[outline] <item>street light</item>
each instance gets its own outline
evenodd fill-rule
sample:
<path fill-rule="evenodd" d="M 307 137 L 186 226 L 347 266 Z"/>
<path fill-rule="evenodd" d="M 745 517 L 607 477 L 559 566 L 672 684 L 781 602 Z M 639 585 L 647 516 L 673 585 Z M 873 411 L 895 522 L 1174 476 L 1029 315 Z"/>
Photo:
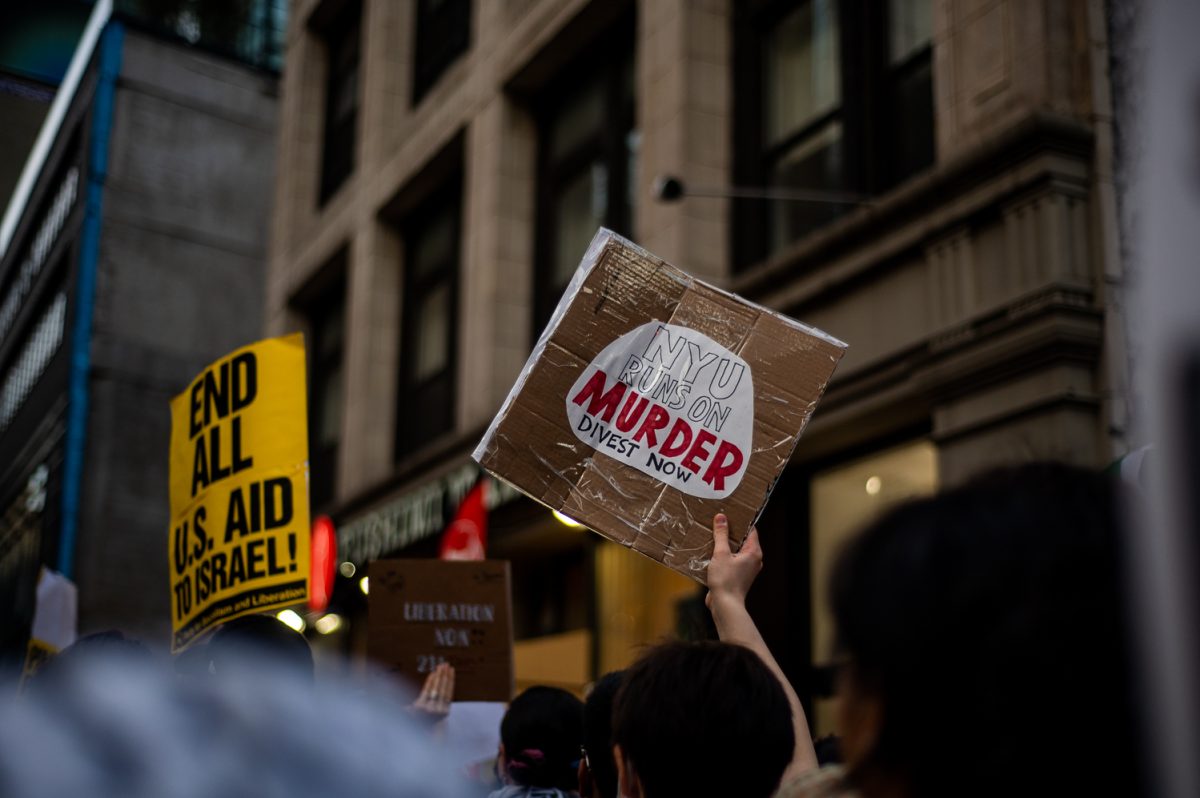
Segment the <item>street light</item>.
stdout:
<path fill-rule="evenodd" d="M 341 628 L 343 622 L 341 616 L 333 613 L 329 613 L 318 618 L 314 624 L 317 632 L 323 635 L 331 634 Z"/>
<path fill-rule="evenodd" d="M 306 627 L 304 619 L 291 608 L 280 611 L 276 616 L 279 621 L 299 633 L 303 633 Z"/>
<path fill-rule="evenodd" d="M 561 523 L 570 528 L 578 528 L 583 527 L 583 524 L 556 510 L 552 510 L 552 515 Z"/>

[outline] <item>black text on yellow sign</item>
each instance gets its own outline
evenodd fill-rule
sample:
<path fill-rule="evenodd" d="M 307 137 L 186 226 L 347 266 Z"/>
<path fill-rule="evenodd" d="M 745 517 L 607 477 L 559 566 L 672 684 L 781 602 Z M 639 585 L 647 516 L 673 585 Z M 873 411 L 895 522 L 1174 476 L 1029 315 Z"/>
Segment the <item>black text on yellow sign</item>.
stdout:
<path fill-rule="evenodd" d="M 169 547 L 173 649 L 178 650 L 212 626 L 239 616 L 274 609 L 307 599 L 309 566 L 306 381 L 303 339 L 299 334 L 260 342 L 234 352 L 209 366 L 185 391 L 171 401 L 172 429 L 170 460 L 171 525 Z"/>

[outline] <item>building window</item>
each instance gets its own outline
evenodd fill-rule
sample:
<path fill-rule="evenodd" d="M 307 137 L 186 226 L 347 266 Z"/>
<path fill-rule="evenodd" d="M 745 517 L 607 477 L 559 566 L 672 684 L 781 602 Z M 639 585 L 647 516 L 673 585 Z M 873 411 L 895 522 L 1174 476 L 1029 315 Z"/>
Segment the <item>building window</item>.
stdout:
<path fill-rule="evenodd" d="M 328 57 L 322 162 L 319 192 L 319 204 L 324 204 L 338 189 L 354 170 L 359 99 L 361 37 L 361 4 L 353 2 L 346 4 L 323 32 Z"/>
<path fill-rule="evenodd" d="M 346 254 L 345 249 L 318 274 L 318 283 L 310 288 L 303 311 L 308 320 L 309 387 L 310 391 L 309 406 L 310 491 L 312 507 L 316 510 L 326 509 L 336 498 L 337 463 L 343 412 L 344 382 L 345 290 Z"/>
<path fill-rule="evenodd" d="M 448 67 L 470 47 L 470 0 L 417 0 L 415 24 L 413 106 L 417 104 L 433 86 Z"/>
<path fill-rule="evenodd" d="M 403 289 L 401 362 L 397 426 L 397 460 L 454 428 L 457 312 L 461 227 L 461 175 L 457 175 L 450 188 L 442 189 L 404 221 L 405 253 Z"/>
<path fill-rule="evenodd" d="M 891 135 L 882 137 L 885 147 L 883 185 L 891 186 L 931 165 L 934 159 L 934 116 L 932 82 L 932 4 L 930 0 L 888 0 L 888 25 L 889 37 L 883 89 L 886 103 L 886 119 L 896 123 Z"/>
<path fill-rule="evenodd" d="M 222 2 L 198 2 L 194 0 L 114 0 L 114 10 L 157 33 L 185 40 L 193 46 L 278 72 L 282 66 L 286 37 L 288 5 L 287 0 L 226 0 Z M 64 9 L 76 14 L 85 4 L 67 4 Z"/>
<path fill-rule="evenodd" d="M 854 207 L 852 199 L 880 193 L 933 163 L 933 126 L 930 0 L 806 0 L 784 4 L 764 1 L 740 6 L 735 26 L 735 182 L 824 195 L 825 201 L 739 200 L 735 205 L 735 263 L 742 268 L 755 264 Z"/>
<path fill-rule="evenodd" d="M 631 27 L 622 25 L 616 34 L 607 37 L 543 93 L 547 100 L 539 107 L 538 242 L 534 297 L 534 334 L 540 334 L 598 228 L 604 226 L 629 237 L 635 212 L 636 169 L 640 137 L 635 122 L 635 76 Z"/>

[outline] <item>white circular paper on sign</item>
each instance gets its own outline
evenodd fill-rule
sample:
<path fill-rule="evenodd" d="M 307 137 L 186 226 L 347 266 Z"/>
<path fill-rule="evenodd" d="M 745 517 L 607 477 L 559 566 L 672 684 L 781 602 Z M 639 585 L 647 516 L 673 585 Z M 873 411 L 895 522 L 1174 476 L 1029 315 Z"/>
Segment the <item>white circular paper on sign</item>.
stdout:
<path fill-rule="evenodd" d="M 699 331 L 658 321 L 639 326 L 608 345 L 585 369 L 566 396 L 566 411 L 575 435 L 591 447 L 685 493 L 702 498 L 725 498 L 733 492 L 743 478 L 749 461 L 753 430 L 754 399 L 751 369 L 743 359 Z"/>

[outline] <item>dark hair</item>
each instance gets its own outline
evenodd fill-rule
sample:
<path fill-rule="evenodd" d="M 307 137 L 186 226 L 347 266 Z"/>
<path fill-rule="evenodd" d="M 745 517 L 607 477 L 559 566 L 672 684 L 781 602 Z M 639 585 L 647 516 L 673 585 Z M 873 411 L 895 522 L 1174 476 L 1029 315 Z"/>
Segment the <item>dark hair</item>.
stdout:
<path fill-rule="evenodd" d="M 599 794 L 603 798 L 616 798 L 618 782 L 615 762 L 612 755 L 612 720 L 614 700 L 624 677 L 625 671 L 615 671 L 602 676 L 594 685 L 585 702 L 583 712 L 583 745 L 588 755 L 588 766 Z"/>
<path fill-rule="evenodd" d="M 653 648 L 627 671 L 614 703 L 613 740 L 640 781 L 645 795 L 654 798 L 676 795 L 768 797 L 775 791 L 794 751 L 794 737 L 790 707 L 782 686 L 758 656 L 744 647 L 718 642 L 671 642 Z"/>
<path fill-rule="evenodd" d="M 881 730 L 856 775 L 899 779 L 915 795 L 1009 795 L 1027 792 L 1033 777 L 1041 794 L 1136 794 L 1133 704 L 1119 574 L 1119 536 L 1113 483 L 1101 475 L 1059 464 L 1039 464 L 989 473 L 964 486 L 896 508 L 861 533 L 840 553 L 831 578 L 832 611 L 853 686 L 882 703 Z"/>
<path fill-rule="evenodd" d="M 524 786 L 574 790 L 578 784 L 577 770 L 582 736 L 582 722 L 583 704 L 577 697 L 562 689 L 536 685 L 527 689 L 512 701 L 501 722 L 500 735 L 505 751 L 505 765 L 511 779 L 518 784 Z"/>
<path fill-rule="evenodd" d="M 224 677 L 224 672 L 243 659 L 253 660 L 251 666 L 264 659 L 269 659 L 279 667 L 287 667 L 295 670 L 299 675 L 312 679 L 314 674 L 314 663 L 311 648 L 303 635 L 272 616 L 255 614 L 241 617 L 228 622 L 219 627 L 207 644 L 206 649 L 212 663 L 215 675 L 219 678 Z"/>

